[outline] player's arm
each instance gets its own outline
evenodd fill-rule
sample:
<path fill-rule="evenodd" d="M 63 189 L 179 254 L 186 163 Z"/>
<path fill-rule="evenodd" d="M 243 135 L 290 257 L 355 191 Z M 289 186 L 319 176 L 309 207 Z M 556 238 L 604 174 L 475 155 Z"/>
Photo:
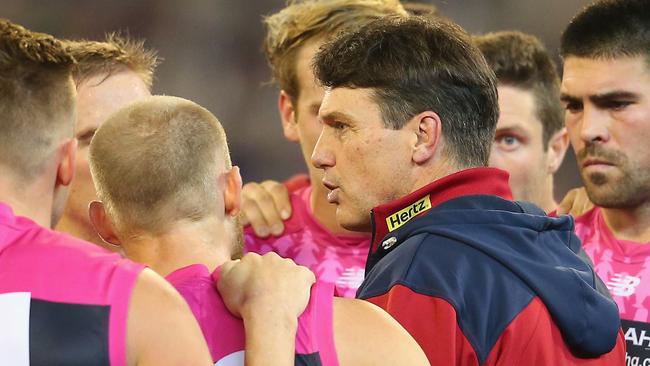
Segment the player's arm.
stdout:
<path fill-rule="evenodd" d="M 132 366 L 212 365 L 211 358 L 203 336 L 199 327 L 187 304 L 169 283 L 149 269 L 145 269 L 138 277 L 136 281 L 129 306 L 127 329 L 127 365 Z"/>
<path fill-rule="evenodd" d="M 378 307 L 366 301 L 353 299 L 334 298 L 333 307 L 334 339 L 340 365 L 345 366 L 360 365 L 411 365 L 415 366 L 422 365 L 429 365 L 427 358 L 415 340 L 388 314 Z"/>
<path fill-rule="evenodd" d="M 276 236 L 281 234 L 284 230 L 284 226 L 283 221 L 288 219 L 291 215 L 292 211 L 288 188 L 283 184 L 276 181 L 268 180 L 261 183 L 257 183 L 253 182 L 245 184 L 242 189 L 242 203 L 241 207 L 242 223 L 245 225 L 250 224 L 258 237 L 266 237 L 271 234 Z"/>
<path fill-rule="evenodd" d="M 569 191 L 559 204 L 556 212 L 558 216 L 560 215 L 569 214 L 574 217 L 578 217 L 590 210 L 594 207 L 594 204 L 590 201 L 588 196 L 584 187 L 576 188 Z"/>
<path fill-rule="evenodd" d="M 252 311 L 242 314 L 245 330 L 246 339 L 245 366 L 260 366 L 264 365 L 273 366 L 285 366 L 294 365 L 295 355 L 295 340 L 297 329 L 297 318 L 289 316 L 280 312 L 263 312 Z"/>
<path fill-rule="evenodd" d="M 291 260 L 282 258 L 272 252 L 263 256 L 253 253 L 248 253 L 240 260 L 222 264 L 218 288 L 227 307 L 233 314 L 243 319 L 246 333 L 245 365 L 250 366 L 286 366 L 294 364 L 295 354 L 295 341 L 298 318 L 306 307 L 309 300 L 311 286 L 315 281 L 315 276 L 307 268 L 298 266 Z"/>

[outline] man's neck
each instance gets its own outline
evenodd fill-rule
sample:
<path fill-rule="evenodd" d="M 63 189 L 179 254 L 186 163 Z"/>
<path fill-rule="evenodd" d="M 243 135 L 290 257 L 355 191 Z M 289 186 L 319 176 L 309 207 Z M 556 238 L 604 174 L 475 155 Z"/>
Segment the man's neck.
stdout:
<path fill-rule="evenodd" d="M 402 182 L 412 182 L 409 184 L 404 184 L 405 191 L 403 195 L 406 195 L 414 192 L 442 178 L 459 172 L 469 168 L 463 167 L 458 167 L 456 163 L 452 159 L 440 156 L 429 164 L 421 167 L 420 169 L 416 170 L 412 178 L 408 181 L 405 177 Z"/>
<path fill-rule="evenodd" d="M 604 220 L 616 239 L 630 241 L 640 243 L 646 243 L 650 242 L 650 202 L 633 209 L 625 209 L 601 208 Z"/>
<path fill-rule="evenodd" d="M 38 181 L 27 186 L 23 186 L 19 187 L 14 181 L 0 178 L 0 201 L 10 206 L 15 215 L 29 218 L 40 225 L 47 228 L 51 228 L 53 204 L 53 191 L 49 191 L 41 188 L 42 184 Z"/>
<path fill-rule="evenodd" d="M 549 197 L 540 208 L 547 214 L 553 212 L 557 210 L 558 205 L 557 201 L 553 198 Z"/>
<path fill-rule="evenodd" d="M 146 265 L 161 275 L 166 276 L 178 269 L 195 264 L 204 264 L 211 272 L 231 258 L 233 234 L 229 232 L 224 222 L 214 219 L 206 219 L 199 222 L 185 222 L 177 223 L 170 229 L 160 235 L 142 234 L 123 239 L 122 245 L 125 253 L 128 258 Z"/>
<path fill-rule="evenodd" d="M 66 233 L 70 235 L 88 242 L 90 242 L 116 252 L 118 249 L 103 242 L 100 237 L 87 221 L 83 223 L 64 214 L 59 221 L 55 228 L 57 231 Z"/>
<path fill-rule="evenodd" d="M 554 182 L 553 175 L 550 175 L 546 181 L 544 188 L 543 199 L 540 203 L 543 210 L 547 213 L 554 212 L 557 208 L 558 204 L 554 197 Z"/>

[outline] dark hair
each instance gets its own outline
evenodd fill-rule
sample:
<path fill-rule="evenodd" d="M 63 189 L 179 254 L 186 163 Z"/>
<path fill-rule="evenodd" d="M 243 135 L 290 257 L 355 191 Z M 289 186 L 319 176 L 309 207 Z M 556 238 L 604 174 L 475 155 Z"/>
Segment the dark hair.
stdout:
<path fill-rule="evenodd" d="M 563 57 L 571 56 L 591 58 L 611 58 L 625 56 L 650 56 L 650 1 L 644 0 L 608 0 L 597 2 L 585 8 L 574 17 L 562 35 L 561 42 L 561 53 Z"/>
<path fill-rule="evenodd" d="M 399 130 L 410 119 L 419 113 L 429 110 L 438 113 L 442 122 L 442 133 L 446 140 L 445 152 L 461 166 L 486 166 L 498 116 L 498 108 L 495 76 L 467 33 L 451 22 L 426 19 L 421 17 L 412 16 L 407 18 L 388 17 L 371 23 L 362 29 L 341 35 L 321 48 L 314 60 L 314 71 L 318 80 L 327 88 L 345 87 L 374 89 L 375 102 L 379 105 L 385 126 Z"/>
<path fill-rule="evenodd" d="M 564 126 L 564 112 L 559 98 L 560 90 L 560 82 L 556 66 L 551 57 L 540 41 L 536 37 L 519 32 L 507 31 L 475 36 L 474 40 L 495 73 L 499 83 L 531 91 L 535 99 L 536 115 L 543 127 L 543 141 L 545 150 L 552 135 Z"/>

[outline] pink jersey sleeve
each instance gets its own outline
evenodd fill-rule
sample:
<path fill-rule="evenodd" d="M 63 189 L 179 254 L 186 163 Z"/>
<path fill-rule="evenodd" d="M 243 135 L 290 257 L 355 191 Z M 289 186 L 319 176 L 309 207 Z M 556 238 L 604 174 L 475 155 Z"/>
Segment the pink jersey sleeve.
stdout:
<path fill-rule="evenodd" d="M 317 281 L 312 287 L 310 301 L 307 307 L 299 319 L 298 329 L 296 339 L 296 364 L 312 365 L 307 359 L 320 358 L 322 365 L 334 366 L 338 366 L 338 361 L 334 343 L 333 326 L 333 300 L 334 284 L 321 281 Z"/>
<path fill-rule="evenodd" d="M 197 264 L 179 269 L 166 277 L 182 295 L 188 303 L 199 323 L 207 342 L 216 365 L 228 364 L 243 365 L 245 338 L 243 322 L 229 313 L 214 285 L 214 281 L 219 281 L 220 269 L 218 268 L 210 274 L 205 266 Z M 295 350 L 295 364 L 299 366 L 338 366 L 333 337 L 332 311 L 334 284 L 319 281 L 312 286 L 309 304 L 298 320 Z"/>
<path fill-rule="evenodd" d="M 227 309 L 214 283 L 219 277 L 219 267 L 211 274 L 206 266 L 199 264 L 195 264 L 177 270 L 165 277 L 185 299 L 199 324 L 207 343 L 214 362 L 219 362 L 224 359 L 232 359 L 243 360 L 243 353 L 245 345 L 245 339 L 244 328 L 242 320 L 232 315 Z"/>

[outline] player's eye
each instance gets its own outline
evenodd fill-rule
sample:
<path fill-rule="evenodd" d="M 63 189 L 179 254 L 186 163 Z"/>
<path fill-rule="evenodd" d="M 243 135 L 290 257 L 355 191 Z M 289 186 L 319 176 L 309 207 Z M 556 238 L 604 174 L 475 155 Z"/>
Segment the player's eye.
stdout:
<path fill-rule="evenodd" d="M 496 136 L 495 141 L 499 148 L 503 149 L 501 150 L 511 151 L 516 149 L 521 145 L 521 141 L 519 137 L 512 135 L 502 135 L 497 137 Z"/>

